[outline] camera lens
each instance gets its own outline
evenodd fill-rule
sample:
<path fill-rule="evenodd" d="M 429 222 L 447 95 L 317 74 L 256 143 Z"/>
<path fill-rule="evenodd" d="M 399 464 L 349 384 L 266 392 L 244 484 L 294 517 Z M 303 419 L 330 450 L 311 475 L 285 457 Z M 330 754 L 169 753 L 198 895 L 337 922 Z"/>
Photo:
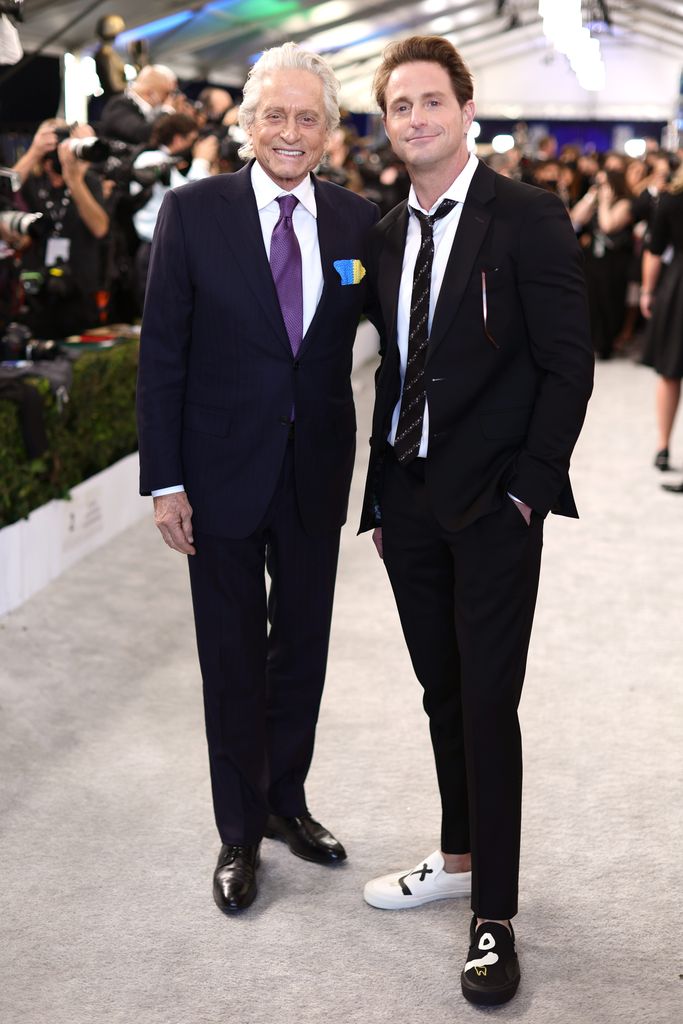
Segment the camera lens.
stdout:
<path fill-rule="evenodd" d="M 85 138 L 73 138 L 69 140 L 71 150 L 77 158 L 87 162 L 99 163 L 107 159 L 111 153 L 111 148 L 106 140 L 99 139 L 93 136 Z"/>
<path fill-rule="evenodd" d="M 41 236 L 41 221 L 44 216 L 40 213 L 26 213 L 19 211 L 5 211 L 0 214 L 0 223 L 4 226 L 6 230 L 17 235 L 22 235 L 37 238 Z"/>

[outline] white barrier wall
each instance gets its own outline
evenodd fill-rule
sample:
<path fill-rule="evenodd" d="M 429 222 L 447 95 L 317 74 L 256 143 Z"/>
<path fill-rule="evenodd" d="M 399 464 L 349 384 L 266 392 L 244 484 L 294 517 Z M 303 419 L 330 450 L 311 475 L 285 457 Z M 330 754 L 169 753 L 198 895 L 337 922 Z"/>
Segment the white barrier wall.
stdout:
<path fill-rule="evenodd" d="M 71 500 L 54 500 L 31 513 L 29 517 L 0 530 L 0 616 L 18 606 L 72 565 L 145 515 L 151 514 L 150 499 L 140 499 L 138 492 L 138 455 L 134 453 L 77 486 L 71 491 Z"/>
<path fill-rule="evenodd" d="M 151 512 L 151 499 L 140 499 L 138 492 L 138 454 L 134 453 L 74 488 L 70 500 L 55 500 L 36 510 L 27 518 L 0 530 L 0 616 L 17 607 L 80 559 L 111 539 L 118 533 Z M 377 357 L 379 340 L 376 330 L 367 320 L 358 328 L 353 355 L 354 370 Z"/>

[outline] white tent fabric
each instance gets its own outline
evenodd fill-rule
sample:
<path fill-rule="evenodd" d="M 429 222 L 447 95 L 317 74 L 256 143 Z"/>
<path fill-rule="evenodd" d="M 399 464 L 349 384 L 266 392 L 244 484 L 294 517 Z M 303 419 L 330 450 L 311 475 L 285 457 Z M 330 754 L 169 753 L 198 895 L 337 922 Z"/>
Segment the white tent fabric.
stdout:
<path fill-rule="evenodd" d="M 55 41 L 50 52 L 93 52 L 97 44 L 95 28 L 98 17 L 118 12 L 128 26 L 116 45 L 124 55 L 126 43 L 144 38 L 152 60 L 172 66 L 184 78 L 202 77 L 240 87 L 253 60 L 264 48 L 292 39 L 328 57 L 342 82 L 344 104 L 356 110 L 371 110 L 370 83 L 383 47 L 391 40 L 419 32 L 446 35 L 460 49 L 475 75 L 479 113 L 484 116 L 623 118 L 669 120 L 677 115 L 683 48 L 683 1 L 653 0 L 645 5 L 634 0 L 594 0 L 583 4 L 584 20 L 600 43 L 607 73 L 605 88 L 596 94 L 580 88 L 566 58 L 556 54 L 543 35 L 537 0 L 265 0 L 212 0 L 206 4 L 187 0 L 119 0 L 97 6 Z M 26 0 L 25 22 L 19 29 L 25 51 L 30 51 L 93 5 L 85 0 Z"/>

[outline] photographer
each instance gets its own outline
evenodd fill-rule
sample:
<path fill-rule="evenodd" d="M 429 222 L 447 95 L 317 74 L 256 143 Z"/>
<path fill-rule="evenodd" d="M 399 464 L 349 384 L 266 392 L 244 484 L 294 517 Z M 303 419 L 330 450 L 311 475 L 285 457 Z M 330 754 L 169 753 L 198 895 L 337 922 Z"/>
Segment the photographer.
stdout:
<path fill-rule="evenodd" d="M 205 131 L 216 133 L 220 140 L 227 135 L 229 128 L 237 123 L 238 108 L 234 105 L 234 100 L 229 90 L 215 86 L 207 86 L 200 93 L 197 99 L 197 106 L 205 123 Z"/>
<path fill-rule="evenodd" d="M 133 170 L 157 169 L 158 177 L 151 187 L 150 198 L 132 217 L 140 243 L 136 255 L 136 277 L 139 302 L 143 304 L 151 244 L 158 213 L 166 192 L 185 183 L 210 176 L 218 156 L 218 141 L 212 134 L 198 140 L 198 129 L 193 119 L 183 114 L 169 114 L 159 118 L 153 128 L 148 149 L 139 155 L 133 165 Z M 181 157 L 192 159 L 186 175 L 181 174 L 176 165 Z M 142 185 L 133 180 L 130 186 L 131 196 L 142 192 Z"/>
<path fill-rule="evenodd" d="M 50 119 L 40 126 L 28 152 L 14 167 L 23 181 L 21 194 L 28 211 L 41 213 L 49 228 L 45 238 L 33 242 L 23 255 L 24 272 L 33 272 L 27 322 L 38 337 L 55 336 L 59 337 L 79 332 L 98 321 L 95 294 L 99 285 L 100 241 L 108 235 L 109 219 L 104 207 L 100 180 L 73 151 L 72 139 L 93 136 L 92 129 L 86 125 L 73 128 L 68 139 L 69 126 L 61 119 Z"/>
<path fill-rule="evenodd" d="M 180 100 L 176 77 L 170 69 L 163 65 L 149 65 L 142 68 L 136 79 L 127 88 L 124 94 L 113 96 L 104 107 L 99 127 L 99 134 L 104 137 L 119 140 L 134 145 L 148 142 L 154 121 L 162 114 L 174 111 L 176 105 Z"/>

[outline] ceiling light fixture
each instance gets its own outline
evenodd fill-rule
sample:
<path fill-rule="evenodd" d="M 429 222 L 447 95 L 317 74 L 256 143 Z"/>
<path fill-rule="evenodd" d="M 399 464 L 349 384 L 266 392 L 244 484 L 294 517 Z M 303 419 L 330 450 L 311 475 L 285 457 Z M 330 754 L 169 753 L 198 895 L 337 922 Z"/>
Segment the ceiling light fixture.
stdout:
<path fill-rule="evenodd" d="M 590 30 L 583 25 L 581 7 L 581 0 L 539 0 L 539 13 L 543 20 L 543 32 L 556 51 L 567 57 L 580 85 L 588 91 L 599 91 L 605 87 L 605 69 L 601 54 L 599 41 L 591 36 Z"/>

